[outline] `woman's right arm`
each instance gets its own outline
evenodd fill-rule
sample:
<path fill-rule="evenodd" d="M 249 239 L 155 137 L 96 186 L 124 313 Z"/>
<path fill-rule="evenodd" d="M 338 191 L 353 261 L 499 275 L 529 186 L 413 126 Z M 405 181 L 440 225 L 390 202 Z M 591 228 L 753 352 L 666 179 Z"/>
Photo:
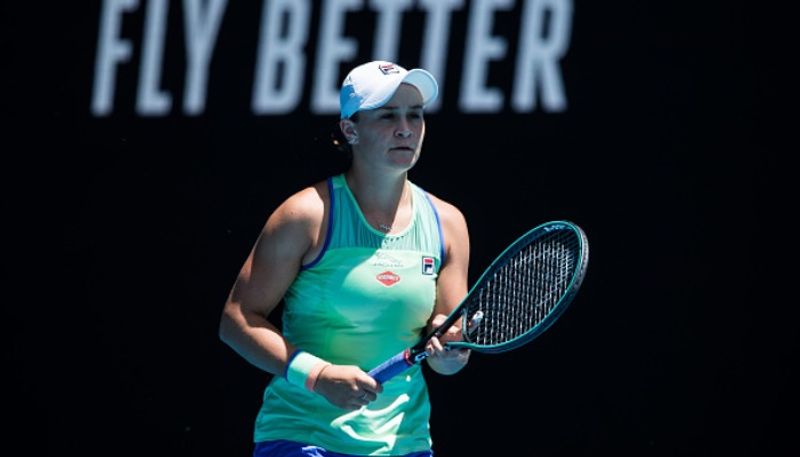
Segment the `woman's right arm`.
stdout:
<path fill-rule="evenodd" d="M 322 201 L 316 209 L 312 197 L 302 192 L 286 200 L 269 218 L 234 283 L 222 313 L 219 330 L 220 338 L 250 363 L 267 372 L 279 375 L 283 373 L 287 362 L 294 349 L 283 337 L 278 329 L 268 321 L 268 316 L 280 302 L 299 271 L 303 257 L 312 246 L 315 220 L 321 220 L 324 209 Z"/>
<path fill-rule="evenodd" d="M 231 290 L 221 317 L 219 333 L 222 340 L 253 365 L 274 375 L 283 376 L 287 362 L 296 349 L 268 319 L 269 314 L 275 309 L 298 274 L 304 258 L 309 252 L 313 254 L 322 240 L 317 238 L 323 230 L 324 203 L 320 196 L 319 189 L 309 189 L 292 196 L 271 215 L 243 266 Z M 346 409 L 356 409 L 374 400 L 383 389 L 375 380 L 356 366 L 330 365 L 319 371 L 314 390 L 336 406 Z"/>

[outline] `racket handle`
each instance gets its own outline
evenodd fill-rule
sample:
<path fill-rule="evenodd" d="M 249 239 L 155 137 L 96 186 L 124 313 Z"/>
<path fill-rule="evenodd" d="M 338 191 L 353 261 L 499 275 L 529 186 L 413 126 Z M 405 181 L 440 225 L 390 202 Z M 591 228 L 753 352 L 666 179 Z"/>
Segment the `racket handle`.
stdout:
<path fill-rule="evenodd" d="M 380 383 L 382 383 L 400 373 L 411 367 L 415 362 L 411 360 L 410 351 L 406 349 L 370 371 L 368 374 Z"/>

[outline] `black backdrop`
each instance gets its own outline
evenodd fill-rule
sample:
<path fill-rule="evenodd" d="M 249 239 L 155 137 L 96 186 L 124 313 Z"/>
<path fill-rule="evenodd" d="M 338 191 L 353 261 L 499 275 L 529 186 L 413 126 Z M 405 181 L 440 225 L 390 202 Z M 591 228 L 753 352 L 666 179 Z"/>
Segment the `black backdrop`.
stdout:
<path fill-rule="evenodd" d="M 427 115 L 428 138 L 411 180 L 463 209 L 472 237 L 471 282 L 506 244 L 527 228 L 546 220 L 566 218 L 583 225 L 591 241 L 592 259 L 586 282 L 573 307 L 546 336 L 522 350 L 496 357 L 476 355 L 464 371 L 449 379 L 428 373 L 433 404 L 432 431 L 438 456 L 495 454 L 536 455 L 792 455 L 799 450 L 791 435 L 796 432 L 797 338 L 791 309 L 776 278 L 786 242 L 763 242 L 780 233 L 767 225 L 786 216 L 787 208 L 773 203 L 779 143 L 765 132 L 773 120 L 778 62 L 765 52 L 781 34 L 742 2 L 576 2 L 568 53 L 560 63 L 569 104 L 565 111 L 461 113 L 456 100 L 463 48 L 452 45 L 441 111 Z M 344 163 L 324 141 L 337 116 L 311 114 L 309 108 L 310 80 L 298 109 L 281 116 L 255 115 L 249 105 L 259 5 L 229 5 L 213 59 L 205 111 L 194 117 L 180 112 L 183 65 L 179 17 L 171 13 L 162 86 L 172 89 L 175 107 L 165 116 L 142 117 L 134 110 L 137 59 L 119 69 L 114 110 L 107 116 L 93 116 L 90 107 L 101 2 L 63 5 L 3 5 L 5 146 L 4 191 L 8 252 L 20 255 L 6 267 L 11 300 L 5 307 L 6 414 L 13 425 L 3 434 L 35 455 L 249 455 L 253 421 L 268 377 L 245 363 L 217 339 L 218 318 L 228 290 L 269 212 L 294 191 L 341 169 Z M 138 44 L 143 21 L 141 11 L 128 18 L 122 32 Z M 400 50 L 399 62 L 409 68 L 420 64 L 414 42 Z M 462 43 L 466 14 L 455 15 L 450 41 Z M 510 68 L 496 62 L 489 81 L 500 84 L 510 76 Z M 514 30 L 518 7 L 500 16 L 500 30 Z M 369 44 L 364 42 L 355 61 L 369 60 Z"/>

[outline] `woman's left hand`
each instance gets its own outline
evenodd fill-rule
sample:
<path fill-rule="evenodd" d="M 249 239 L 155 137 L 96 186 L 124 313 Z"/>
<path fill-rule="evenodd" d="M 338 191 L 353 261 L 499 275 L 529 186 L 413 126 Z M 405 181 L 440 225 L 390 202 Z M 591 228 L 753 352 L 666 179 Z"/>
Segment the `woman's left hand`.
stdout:
<path fill-rule="evenodd" d="M 467 364 L 471 350 L 467 349 L 446 349 L 444 344 L 450 341 L 462 341 L 461 328 L 454 325 L 438 338 L 433 336 L 426 346 L 426 351 L 429 355 L 427 359 L 429 366 L 437 372 L 441 374 L 448 375 L 453 374 L 459 371 Z M 435 328 L 442 324 L 447 316 L 443 314 L 437 314 L 432 321 L 432 327 Z"/>

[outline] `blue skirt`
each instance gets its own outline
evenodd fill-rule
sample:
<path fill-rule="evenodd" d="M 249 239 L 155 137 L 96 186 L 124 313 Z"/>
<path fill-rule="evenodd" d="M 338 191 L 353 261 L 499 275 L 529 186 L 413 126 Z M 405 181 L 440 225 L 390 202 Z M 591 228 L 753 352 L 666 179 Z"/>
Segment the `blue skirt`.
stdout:
<path fill-rule="evenodd" d="M 273 441 L 266 441 L 257 443 L 254 450 L 253 457 L 360 457 L 357 456 L 329 451 L 321 447 L 304 444 L 286 440 L 275 440 Z M 427 451 L 415 452 L 397 457 L 433 457 L 433 451 Z"/>

